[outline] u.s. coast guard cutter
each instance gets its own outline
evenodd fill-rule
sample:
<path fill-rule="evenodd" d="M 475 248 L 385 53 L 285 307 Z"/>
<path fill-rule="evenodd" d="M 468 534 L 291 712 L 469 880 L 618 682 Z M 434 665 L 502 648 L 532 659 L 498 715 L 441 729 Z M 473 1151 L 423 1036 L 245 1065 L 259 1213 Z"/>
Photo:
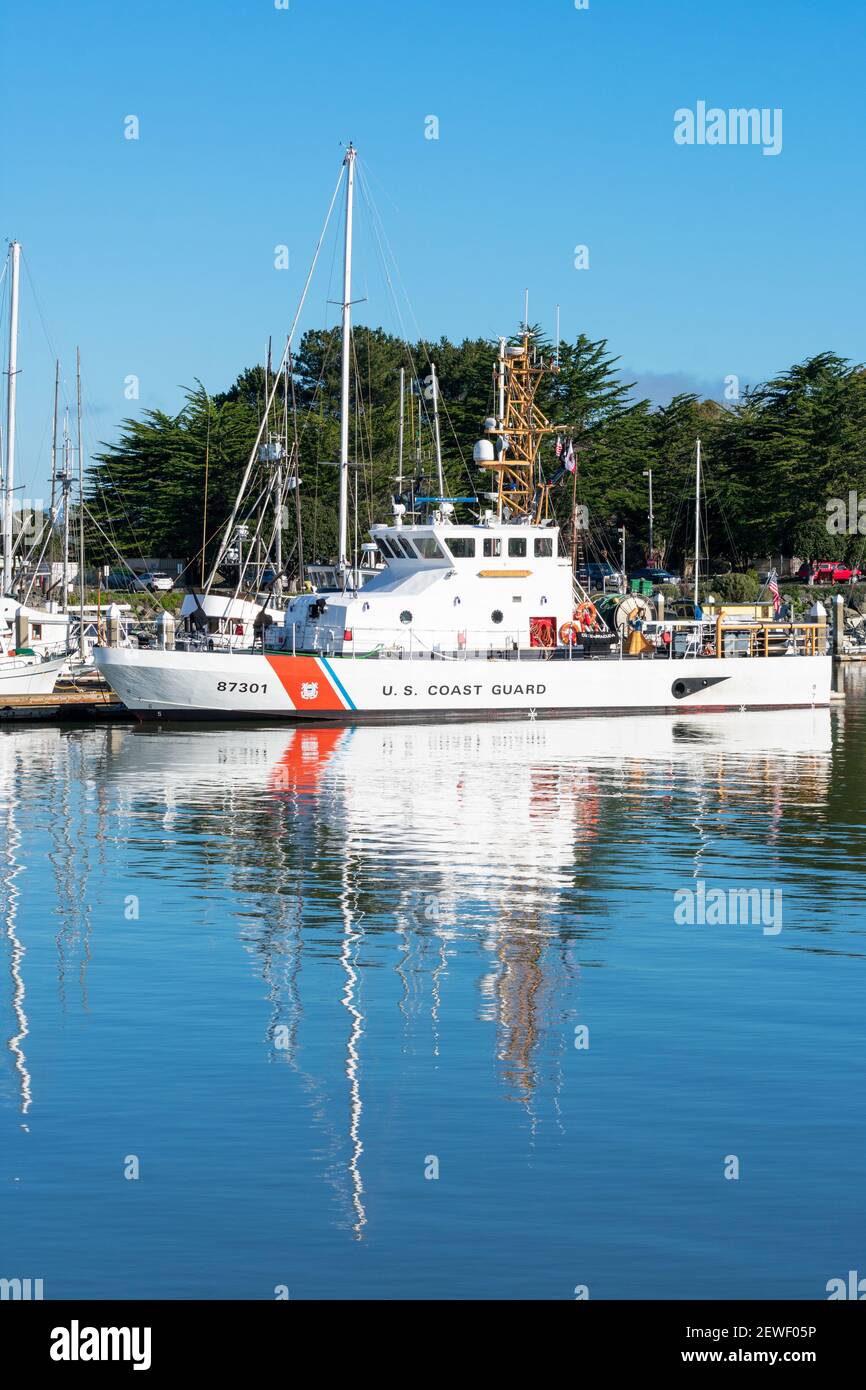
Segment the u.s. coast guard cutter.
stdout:
<path fill-rule="evenodd" d="M 377 561 L 362 583 L 348 556 L 349 370 L 351 351 L 352 217 L 355 152 L 351 146 L 345 155 L 346 207 L 342 326 L 343 340 L 339 552 L 333 586 L 288 599 L 280 621 L 263 625 L 257 647 L 189 640 L 182 649 L 136 650 L 106 647 L 95 650 L 95 662 L 125 704 L 141 718 L 363 722 L 535 718 L 638 712 L 732 711 L 829 705 L 832 668 L 822 624 L 763 624 L 735 632 L 723 622 L 684 624 L 642 622 L 628 640 L 609 629 L 577 583 L 552 512 L 539 450 L 553 428 L 536 402 L 537 387 L 547 365 L 538 358 L 528 331 L 514 346 L 501 339 L 496 369 L 496 414 L 486 421 L 473 461 L 490 475 L 490 506 L 470 524 L 461 523 L 443 488 L 422 513 L 395 503 L 391 522 L 371 528 Z"/>

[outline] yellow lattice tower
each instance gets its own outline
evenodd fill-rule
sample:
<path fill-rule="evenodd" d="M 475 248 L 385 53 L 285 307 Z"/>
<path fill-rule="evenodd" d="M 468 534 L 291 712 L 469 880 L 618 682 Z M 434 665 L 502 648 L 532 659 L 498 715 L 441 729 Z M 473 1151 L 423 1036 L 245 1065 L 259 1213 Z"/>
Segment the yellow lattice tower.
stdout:
<path fill-rule="evenodd" d="M 499 516 L 520 517 L 537 524 L 548 519 L 549 511 L 549 485 L 543 481 L 538 455 L 544 436 L 556 431 L 534 400 L 546 368 L 543 363 L 534 361 L 531 349 L 531 335 L 525 332 L 518 346 L 506 347 L 503 339 L 498 360 L 500 418 L 487 422 L 485 433 L 499 439 L 499 450 L 493 459 L 479 460 L 480 465 L 498 476 L 497 501 Z"/>

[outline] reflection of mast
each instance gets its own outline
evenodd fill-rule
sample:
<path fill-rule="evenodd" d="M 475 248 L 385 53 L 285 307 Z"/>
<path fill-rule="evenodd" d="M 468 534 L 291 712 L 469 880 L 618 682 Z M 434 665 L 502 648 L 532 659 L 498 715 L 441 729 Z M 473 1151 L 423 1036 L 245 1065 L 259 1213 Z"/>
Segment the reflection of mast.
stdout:
<path fill-rule="evenodd" d="M 544 973 L 541 967 L 543 939 L 535 932 L 530 935 L 519 929 L 501 937 L 496 953 L 502 967 L 495 984 L 500 1040 L 498 1058 L 505 1064 L 503 1075 L 516 1089 L 516 1098 L 526 1104 L 531 1101 L 537 1079 L 534 1054 L 539 1037 L 537 996 L 544 982 Z"/>
<path fill-rule="evenodd" d="M 2 880 L 5 889 L 4 912 L 6 935 L 10 943 L 10 974 L 12 982 L 12 1007 L 18 1031 L 9 1038 L 7 1045 L 14 1058 L 14 1064 L 20 1078 L 21 1114 L 27 1116 L 32 1102 L 31 1078 L 22 1044 L 29 1033 L 29 1024 L 25 1008 L 26 991 L 21 966 L 26 949 L 16 934 L 17 901 L 20 893 L 14 881 L 23 868 L 16 859 L 21 837 L 15 822 L 13 804 L 13 790 L 10 785 L 6 809 L 5 844 L 6 871 Z M 26 1123 L 22 1123 L 22 1129 L 29 1129 Z"/>
<path fill-rule="evenodd" d="M 363 1110 L 360 1088 L 358 1044 L 363 1033 L 363 1015 L 356 1005 L 356 986 L 358 982 L 358 973 L 355 967 L 354 949 L 363 938 L 363 933 L 353 929 L 353 911 L 349 903 L 349 892 L 346 880 L 347 863 L 344 859 L 343 884 L 341 899 L 344 930 L 341 952 L 341 962 L 346 978 L 342 1002 L 352 1020 L 346 1051 L 346 1074 L 349 1081 L 350 1109 L 350 1124 L 349 1133 L 352 1151 L 349 1167 L 353 1187 L 352 1200 L 357 1217 L 354 1227 L 356 1238 L 362 1239 L 362 1229 L 367 1220 L 363 1199 L 363 1183 L 359 1165 L 360 1158 L 364 1150 L 360 1135 L 360 1126 Z"/>
<path fill-rule="evenodd" d="M 86 974 L 91 958 L 90 938 L 92 933 L 91 908 L 87 900 L 90 876 L 88 808 L 86 802 L 91 779 L 85 766 L 85 736 L 79 734 L 73 742 L 66 742 L 70 754 L 74 748 L 79 754 L 76 780 L 82 791 L 83 804 L 78 819 L 79 824 L 78 843 L 72 849 L 72 856 L 78 850 L 78 863 L 76 877 L 78 890 L 76 907 L 79 921 L 78 938 L 81 943 L 82 952 L 79 970 L 79 983 L 84 1011 L 89 1009 Z M 67 754 L 67 782 L 71 781 L 71 760 Z"/>
<path fill-rule="evenodd" d="M 59 794 L 56 802 L 59 814 L 52 818 L 48 831 L 54 844 L 47 854 L 54 870 L 57 896 L 57 911 L 60 918 L 60 925 L 55 937 L 58 960 L 58 991 L 62 1007 L 66 1009 L 66 982 L 68 958 L 74 948 L 76 940 L 75 924 L 76 920 L 75 903 L 80 877 L 76 870 L 76 853 L 71 831 L 74 822 L 70 797 L 71 782 L 69 764 L 70 745 L 67 735 L 60 746 L 63 757 L 56 760 L 53 772 L 54 786 L 60 781 Z"/>

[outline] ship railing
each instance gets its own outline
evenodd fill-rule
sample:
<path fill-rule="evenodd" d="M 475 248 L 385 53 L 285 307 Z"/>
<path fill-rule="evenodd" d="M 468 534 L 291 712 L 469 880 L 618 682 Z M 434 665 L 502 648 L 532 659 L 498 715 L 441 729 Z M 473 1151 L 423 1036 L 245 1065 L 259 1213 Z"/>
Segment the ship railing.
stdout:
<path fill-rule="evenodd" d="M 415 660 L 438 660 L 452 662 L 474 659 L 542 660 L 555 653 L 564 658 L 580 657 L 582 653 L 560 643 L 548 648 L 530 645 L 525 630 L 500 627 L 435 634 L 407 627 L 396 642 L 388 638 L 381 627 L 364 628 L 354 624 L 350 638 L 340 629 L 317 629 L 316 641 L 304 652 L 329 657 L 410 661 Z M 656 646 L 660 656 L 664 647 L 677 659 L 716 655 L 727 658 L 780 655 L 819 655 L 828 651 L 828 628 L 826 622 L 795 622 L 774 620 L 732 621 L 716 616 L 708 619 L 669 619 L 644 621 L 640 629 Z M 187 650 L 216 651 L 224 655 L 262 650 L 261 640 L 238 634 L 191 634 L 178 630 L 174 644 Z M 160 648 L 163 636 L 156 621 L 129 619 L 122 623 L 128 638 L 144 639 L 143 645 Z M 272 630 L 264 650 L 292 654 L 298 650 L 295 628 Z M 629 633 L 625 630 L 609 636 L 623 657 Z"/>
<path fill-rule="evenodd" d="M 573 577 L 573 604 L 575 608 L 584 603 L 591 602 L 590 596 L 588 592 L 581 583 L 575 574 Z"/>
<path fill-rule="evenodd" d="M 714 623 L 714 643 L 717 654 L 722 657 L 738 655 L 749 656 L 791 655 L 826 655 L 828 651 L 828 624 L 822 621 L 781 621 L 777 619 L 765 619 L 748 622 L 726 620 L 719 614 Z"/>
<path fill-rule="evenodd" d="M 674 655 L 681 657 L 716 655 L 723 658 L 788 655 L 825 655 L 828 649 L 828 627 L 826 622 L 795 622 L 776 619 L 760 620 L 729 620 L 720 615 L 713 618 L 700 620 L 684 619 L 650 620 L 643 624 L 643 631 L 651 638 L 669 632 Z"/>

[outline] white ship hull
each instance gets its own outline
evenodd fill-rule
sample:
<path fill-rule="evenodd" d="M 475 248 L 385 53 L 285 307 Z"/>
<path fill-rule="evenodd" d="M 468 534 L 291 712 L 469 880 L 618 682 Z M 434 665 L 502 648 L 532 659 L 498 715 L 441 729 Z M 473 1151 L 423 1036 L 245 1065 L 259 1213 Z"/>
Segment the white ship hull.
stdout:
<path fill-rule="evenodd" d="M 653 659 L 376 659 L 208 652 L 136 651 L 96 648 L 95 664 L 127 707 L 141 718 L 361 722 L 441 722 L 445 720 L 572 717 L 582 715 L 775 709 L 826 706 L 830 703 L 831 661 L 827 656 Z"/>

